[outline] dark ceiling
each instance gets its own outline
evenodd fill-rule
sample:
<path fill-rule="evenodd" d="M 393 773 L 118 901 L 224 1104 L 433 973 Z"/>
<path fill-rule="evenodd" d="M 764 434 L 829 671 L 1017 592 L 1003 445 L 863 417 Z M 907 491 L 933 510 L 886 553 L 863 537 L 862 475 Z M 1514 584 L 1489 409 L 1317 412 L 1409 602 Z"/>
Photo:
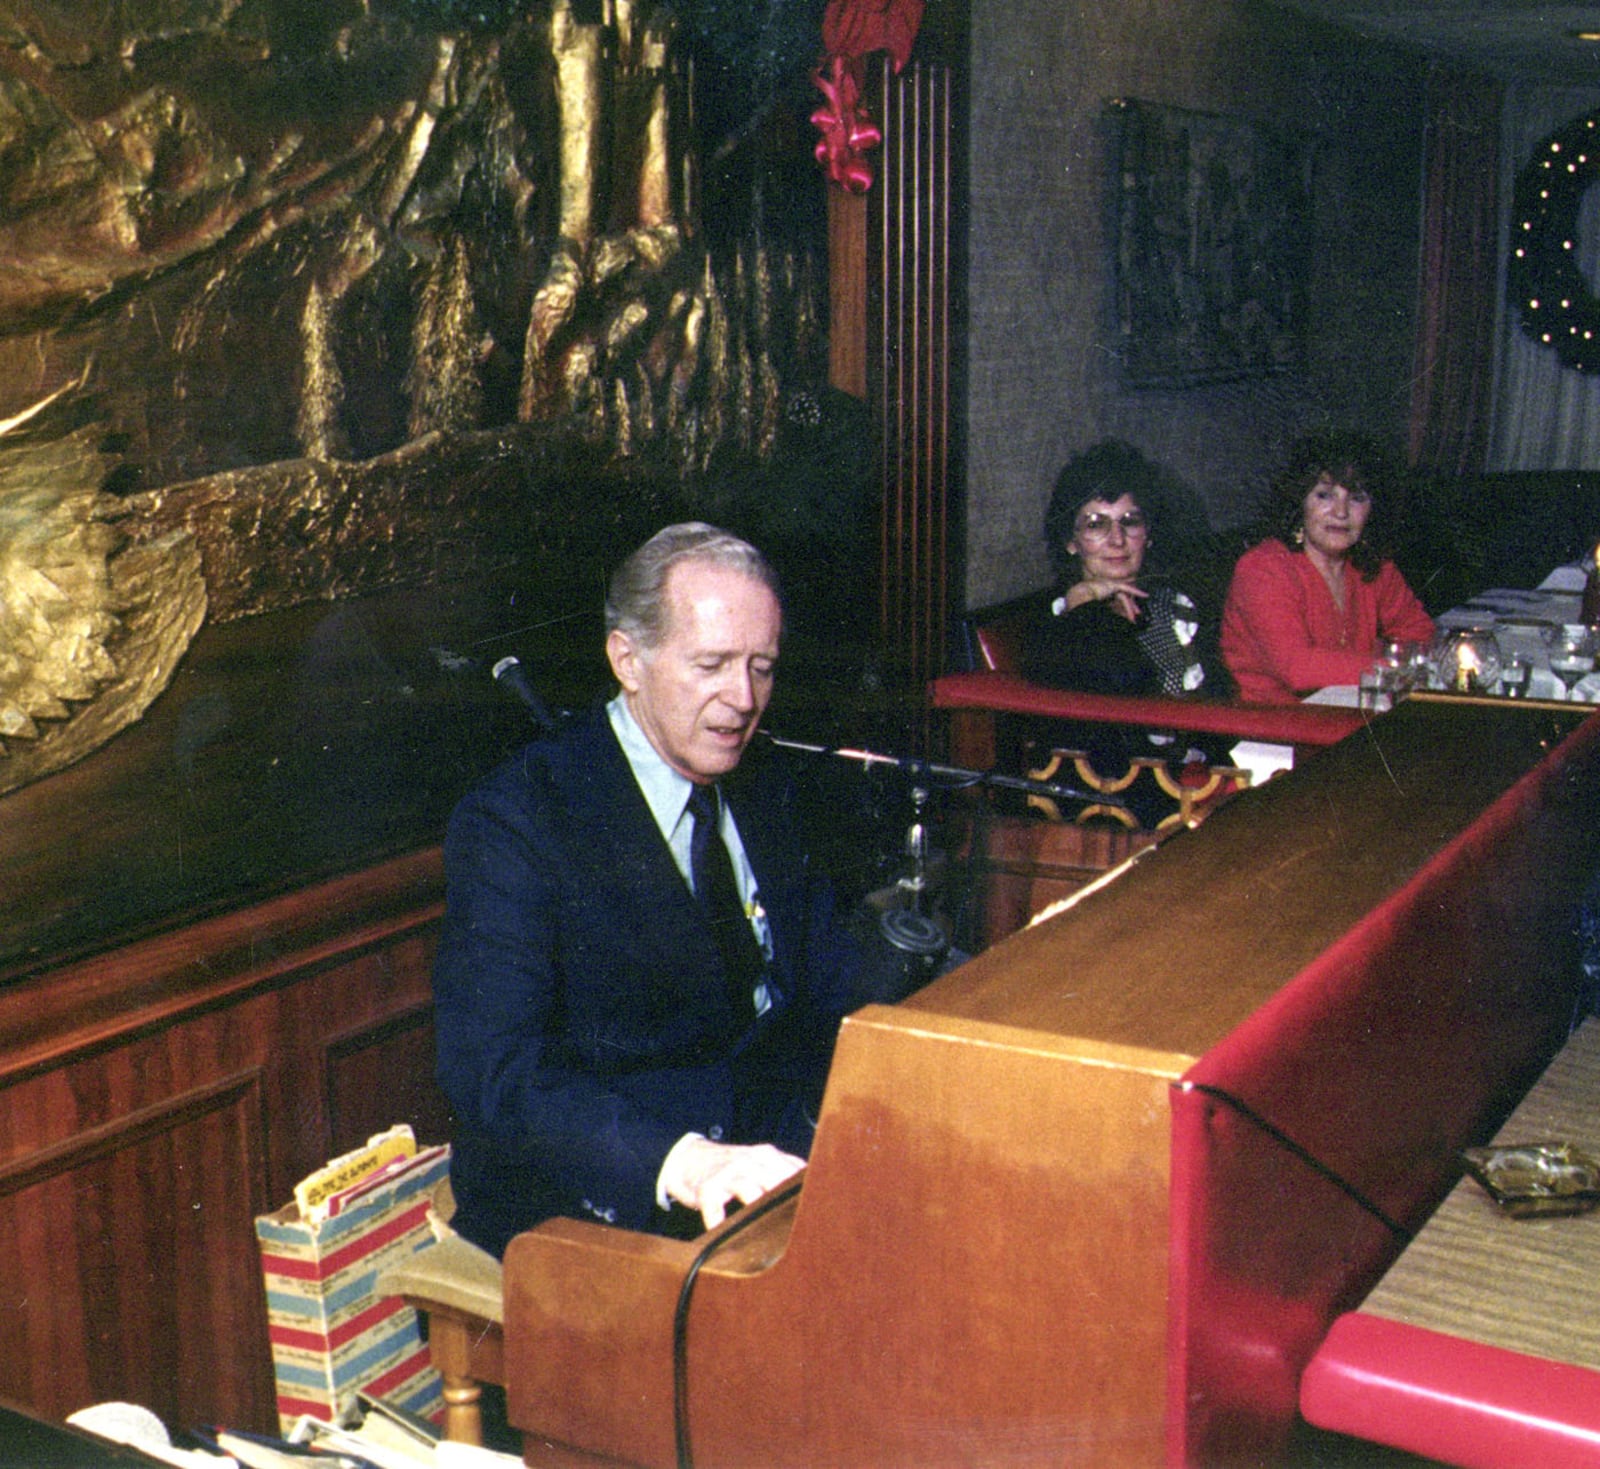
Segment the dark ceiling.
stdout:
<path fill-rule="evenodd" d="M 1600 43 L 1577 40 L 1572 33 L 1584 30 L 1600 31 L 1600 3 L 1548 5 L 1525 0 L 1277 0 L 1280 4 L 1358 33 L 1416 48 L 1451 64 L 1511 82 L 1560 85 L 1600 85 Z"/>

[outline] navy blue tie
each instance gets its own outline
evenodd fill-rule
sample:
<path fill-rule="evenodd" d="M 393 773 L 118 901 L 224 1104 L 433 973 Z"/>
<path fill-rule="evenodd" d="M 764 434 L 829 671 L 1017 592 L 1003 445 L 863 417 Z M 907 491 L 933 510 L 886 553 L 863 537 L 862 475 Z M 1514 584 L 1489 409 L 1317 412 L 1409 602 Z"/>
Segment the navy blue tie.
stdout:
<path fill-rule="evenodd" d="M 690 847 L 691 874 L 695 895 L 712 930 L 722 960 L 729 996 L 737 1014 L 748 1017 L 753 1009 L 755 988 L 765 963 L 761 950 L 738 894 L 731 855 L 719 832 L 720 797 L 715 786 L 693 785 L 687 806 L 694 818 Z"/>

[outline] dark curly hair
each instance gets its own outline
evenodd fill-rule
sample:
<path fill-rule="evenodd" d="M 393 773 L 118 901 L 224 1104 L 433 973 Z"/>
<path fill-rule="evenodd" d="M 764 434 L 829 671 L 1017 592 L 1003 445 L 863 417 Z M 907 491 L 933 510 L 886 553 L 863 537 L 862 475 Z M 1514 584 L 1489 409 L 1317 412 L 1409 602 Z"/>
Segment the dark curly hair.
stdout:
<path fill-rule="evenodd" d="M 1384 537 L 1393 486 L 1393 474 L 1388 453 L 1373 437 L 1351 431 L 1325 430 L 1304 436 L 1291 447 L 1285 466 L 1274 478 L 1257 540 L 1276 537 L 1292 549 L 1301 550 L 1305 499 L 1325 475 L 1350 490 L 1365 490 L 1372 505 L 1362 539 L 1350 550 L 1347 560 L 1367 582 L 1374 578 L 1388 554 Z"/>
<path fill-rule="evenodd" d="M 1075 558 L 1065 550 L 1066 542 L 1072 538 L 1078 513 L 1086 503 L 1096 500 L 1113 502 L 1127 494 L 1150 520 L 1158 513 L 1164 492 L 1161 471 L 1136 449 L 1123 441 L 1112 439 L 1101 442 L 1071 458 L 1059 472 L 1044 520 L 1043 531 L 1054 574 L 1060 583 L 1076 579 Z"/>

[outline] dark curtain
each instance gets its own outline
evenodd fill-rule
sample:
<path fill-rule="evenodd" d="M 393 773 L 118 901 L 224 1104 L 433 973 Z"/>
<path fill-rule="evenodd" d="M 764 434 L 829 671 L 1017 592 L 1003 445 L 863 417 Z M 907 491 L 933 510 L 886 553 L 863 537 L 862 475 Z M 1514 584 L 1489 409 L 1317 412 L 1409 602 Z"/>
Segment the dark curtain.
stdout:
<path fill-rule="evenodd" d="M 1488 436 L 1498 273 L 1498 147 L 1502 93 L 1499 83 L 1435 67 L 1430 74 L 1424 164 L 1424 187 L 1418 328 L 1409 429 L 1409 457 L 1413 468 L 1431 476 L 1473 475 L 1483 470 Z"/>

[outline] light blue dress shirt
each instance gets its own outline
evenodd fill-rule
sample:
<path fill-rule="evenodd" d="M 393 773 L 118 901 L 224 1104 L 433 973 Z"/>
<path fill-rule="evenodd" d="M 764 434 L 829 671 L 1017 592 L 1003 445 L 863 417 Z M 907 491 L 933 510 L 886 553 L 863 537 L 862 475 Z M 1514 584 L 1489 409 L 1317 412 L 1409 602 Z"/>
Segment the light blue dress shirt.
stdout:
<path fill-rule="evenodd" d="M 635 778 L 679 870 L 692 891 L 690 848 L 694 819 L 687 806 L 693 783 L 663 760 L 634 719 L 624 694 L 619 693 L 607 706 L 608 717 Z M 773 956 L 770 926 L 762 908 L 754 874 L 728 803 L 719 801 L 720 832 L 732 859 L 737 890 L 767 961 Z M 759 983 L 754 996 L 756 1013 L 765 1013 L 770 1003 L 765 983 Z"/>

